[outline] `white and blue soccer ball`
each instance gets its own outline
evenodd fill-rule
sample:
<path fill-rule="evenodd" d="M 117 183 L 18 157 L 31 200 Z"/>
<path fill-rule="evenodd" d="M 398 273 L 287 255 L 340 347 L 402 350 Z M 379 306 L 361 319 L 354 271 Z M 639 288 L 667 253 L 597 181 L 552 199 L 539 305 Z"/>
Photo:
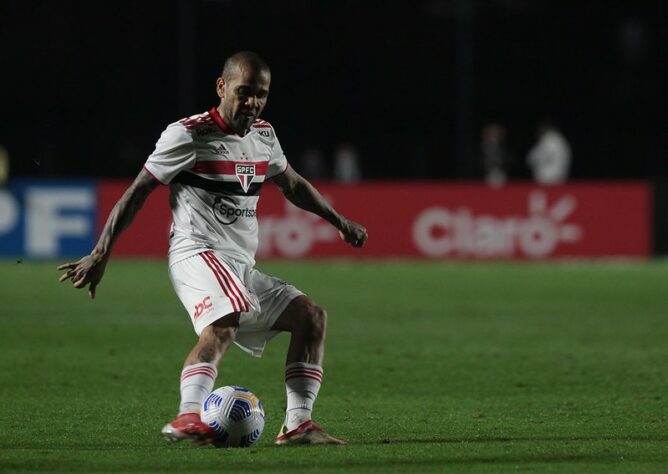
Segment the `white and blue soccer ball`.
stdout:
<path fill-rule="evenodd" d="M 220 447 L 248 447 L 257 442 L 263 431 L 265 420 L 265 414 L 260 400 L 251 392 L 245 388 L 237 386 L 224 386 L 215 390 L 207 397 L 202 406 L 201 415 L 201 420 L 214 430 L 218 435 L 213 444 Z"/>

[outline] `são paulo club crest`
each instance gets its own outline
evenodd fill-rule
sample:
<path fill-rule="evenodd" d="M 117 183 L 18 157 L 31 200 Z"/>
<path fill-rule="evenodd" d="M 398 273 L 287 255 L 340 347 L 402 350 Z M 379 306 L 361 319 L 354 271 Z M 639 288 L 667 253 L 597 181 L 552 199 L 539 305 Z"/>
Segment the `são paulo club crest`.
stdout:
<path fill-rule="evenodd" d="M 236 164 L 235 169 L 236 175 L 239 181 L 244 192 L 247 193 L 255 175 L 255 164 Z"/>

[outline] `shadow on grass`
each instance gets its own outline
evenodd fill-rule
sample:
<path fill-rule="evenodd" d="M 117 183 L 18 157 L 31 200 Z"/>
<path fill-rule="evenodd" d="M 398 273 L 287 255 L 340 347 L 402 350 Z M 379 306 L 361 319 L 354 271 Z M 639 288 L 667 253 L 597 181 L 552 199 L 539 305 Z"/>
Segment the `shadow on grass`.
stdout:
<path fill-rule="evenodd" d="M 355 441 L 354 445 L 413 444 L 451 444 L 474 443 L 496 443 L 519 442 L 575 442 L 610 441 L 634 441 L 663 442 L 668 441 L 668 436 L 662 435 L 656 435 L 652 436 L 648 435 L 613 436 L 605 435 L 598 436 L 594 435 L 588 436 L 546 436 L 524 437 L 455 437 L 400 439 L 385 439 L 369 441 Z"/>
<path fill-rule="evenodd" d="M 449 437 L 385 439 L 363 440 L 351 440 L 349 447 L 362 446 L 426 444 L 440 444 L 493 443 L 536 442 L 546 443 L 589 442 L 625 441 L 632 442 L 668 442 L 668 435 L 632 435 L 628 436 L 590 435 L 588 436 L 552 436 L 490 437 Z M 168 449 L 203 449 L 188 444 L 171 445 L 165 444 L 134 444 L 130 446 L 122 444 L 94 443 L 54 446 L 0 446 L 0 451 L 57 451 L 65 450 L 86 451 L 111 451 Z M 312 446 L 304 445 L 283 446 L 261 445 L 250 449 L 270 450 L 275 449 L 279 450 L 294 449 L 312 449 Z M 220 450 L 233 449 L 245 450 L 249 448 L 228 448 Z M 204 449 L 213 449 L 205 446 Z"/>
<path fill-rule="evenodd" d="M 581 454 L 546 454 L 537 454 L 484 456 L 435 456 L 428 459 L 364 459 L 322 459 L 308 466 L 318 472 L 344 471 L 351 472 L 413 472 L 417 469 L 423 472 L 441 472 L 444 467 L 483 465 L 500 465 L 498 466 L 541 464 L 568 464 L 572 465 L 630 463 L 654 464 L 664 461 L 635 455 L 620 457 L 611 453 L 603 455 Z M 173 462 L 166 463 L 155 460 L 147 463 L 147 459 L 137 460 L 135 463 L 85 460 L 62 460 L 29 459 L 21 461 L 0 461 L 0 471 L 23 472 L 45 471 L 52 472 L 126 472 L 130 473 L 151 472 L 164 472 L 173 467 Z M 188 467 L 178 472 L 220 472 L 222 465 L 228 470 L 239 470 L 250 469 L 254 472 L 293 472 L 302 470 L 304 466 L 297 458 L 293 460 L 257 461 L 246 460 L 189 460 Z M 580 468 L 573 468 L 576 472 L 581 472 Z"/>
<path fill-rule="evenodd" d="M 248 450 L 250 457 L 224 456 L 225 450 L 197 449 L 190 446 L 168 447 L 154 444 L 127 446 L 92 444 L 75 447 L 44 447 L 0 448 L 0 472 L 29 472 L 39 471 L 80 473 L 112 472 L 168 472 L 177 458 L 188 461 L 188 468 L 179 472 L 219 472 L 223 464 L 227 470 L 243 470 L 250 469 L 254 472 L 292 472 L 303 470 L 306 461 L 311 468 L 324 472 L 338 472 L 342 470 L 357 472 L 440 472 L 448 466 L 500 465 L 572 464 L 572 472 L 586 472 L 588 464 L 606 465 L 636 463 L 647 464 L 666 463 L 668 453 L 660 456 L 626 452 L 621 458 L 619 452 L 575 453 L 553 452 L 546 446 L 543 453 L 491 453 L 487 456 L 466 448 L 447 452 L 443 448 L 447 445 L 498 443 L 569 443 L 621 441 L 638 442 L 668 442 L 668 436 L 620 436 L 592 436 L 446 437 L 407 439 L 385 439 L 369 441 L 353 441 L 349 447 L 292 447 L 260 446 Z M 417 457 L 409 459 L 393 453 L 393 447 L 408 446 L 415 444 L 441 445 L 441 450 L 432 450 L 428 458 Z M 376 447 L 373 460 L 360 455 L 372 445 Z M 311 451 L 317 458 L 297 455 L 296 449 Z M 222 456 L 206 454 L 218 451 Z"/>

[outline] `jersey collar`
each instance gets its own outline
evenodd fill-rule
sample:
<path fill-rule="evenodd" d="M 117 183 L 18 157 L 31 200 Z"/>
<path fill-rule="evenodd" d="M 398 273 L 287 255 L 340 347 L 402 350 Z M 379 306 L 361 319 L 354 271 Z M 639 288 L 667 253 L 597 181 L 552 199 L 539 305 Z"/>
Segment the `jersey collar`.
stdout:
<path fill-rule="evenodd" d="M 232 135 L 238 135 L 223 119 L 220 115 L 216 107 L 214 107 L 208 112 L 213 117 L 214 121 L 218 126 L 225 134 Z"/>

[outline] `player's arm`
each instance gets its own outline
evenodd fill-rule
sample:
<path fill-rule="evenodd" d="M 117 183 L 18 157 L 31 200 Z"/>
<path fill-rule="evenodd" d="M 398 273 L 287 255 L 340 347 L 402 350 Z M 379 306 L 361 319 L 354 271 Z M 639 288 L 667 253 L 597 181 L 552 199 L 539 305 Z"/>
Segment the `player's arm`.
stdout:
<path fill-rule="evenodd" d="M 89 294 L 91 298 L 95 298 L 95 290 L 103 276 L 107 262 L 111 255 L 111 251 L 114 244 L 123 231 L 128 227 L 142 206 L 148 196 L 156 187 L 160 183 L 143 168 L 132 184 L 115 205 L 110 213 L 97 243 L 90 255 L 86 256 L 75 262 L 60 265 L 57 270 L 68 270 L 59 278 L 60 283 L 71 278 L 74 288 L 83 288 L 89 285 Z"/>
<path fill-rule="evenodd" d="M 367 230 L 361 225 L 353 221 L 349 220 L 337 212 L 311 184 L 304 178 L 300 175 L 288 164 L 286 171 L 270 179 L 279 187 L 286 198 L 296 206 L 313 213 L 321 217 L 329 222 L 338 229 L 341 237 L 344 241 L 355 247 L 362 247 L 368 238 Z"/>

